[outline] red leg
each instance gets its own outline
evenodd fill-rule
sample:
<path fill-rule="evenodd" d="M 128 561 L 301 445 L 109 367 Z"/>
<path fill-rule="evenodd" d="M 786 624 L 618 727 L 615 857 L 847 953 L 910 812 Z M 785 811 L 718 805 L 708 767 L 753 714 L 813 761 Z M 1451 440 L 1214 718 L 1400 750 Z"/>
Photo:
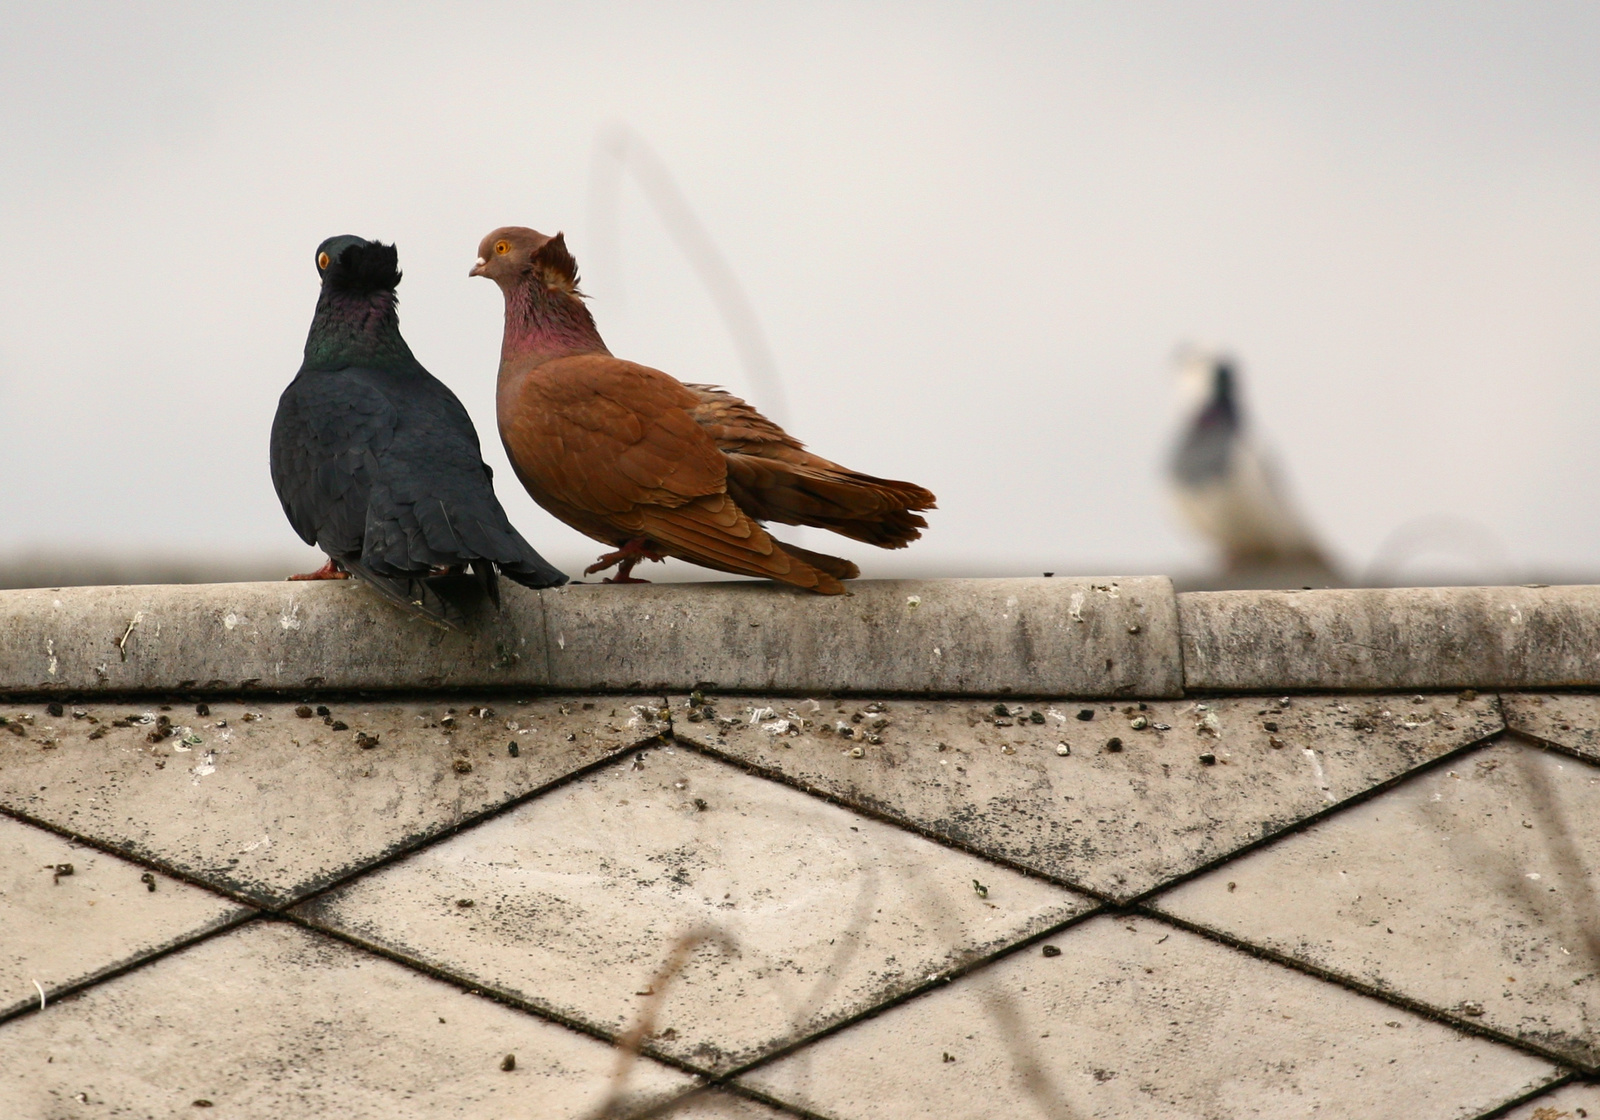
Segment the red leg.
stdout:
<path fill-rule="evenodd" d="M 616 584 L 647 583 L 651 581 L 630 576 L 632 570 L 642 559 L 660 563 L 666 557 L 652 546 L 646 538 L 634 538 L 625 543 L 619 550 L 602 555 L 596 562 L 585 569 L 584 575 L 593 574 L 618 565 L 617 576 L 605 578 L 604 583 Z"/>
<path fill-rule="evenodd" d="M 287 577 L 289 581 L 300 581 L 338 579 L 350 579 L 349 574 L 338 567 L 335 561 L 331 557 L 323 567 L 314 572 L 294 575 Z"/>

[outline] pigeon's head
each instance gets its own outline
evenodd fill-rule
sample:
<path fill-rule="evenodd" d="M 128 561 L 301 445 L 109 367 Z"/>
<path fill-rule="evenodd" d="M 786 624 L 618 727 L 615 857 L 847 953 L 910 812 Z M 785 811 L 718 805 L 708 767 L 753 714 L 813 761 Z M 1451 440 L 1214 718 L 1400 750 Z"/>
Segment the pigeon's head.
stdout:
<path fill-rule="evenodd" d="M 315 259 L 317 270 L 324 286 L 355 292 L 392 291 L 402 279 L 397 264 L 397 251 L 394 245 L 386 245 L 351 235 L 340 235 L 326 240 L 318 246 Z"/>
<path fill-rule="evenodd" d="M 1219 405 L 1232 410 L 1237 406 L 1237 364 L 1234 358 L 1223 351 L 1186 345 L 1179 350 L 1175 358 L 1178 377 L 1178 392 L 1184 411 L 1198 411 Z"/>
<path fill-rule="evenodd" d="M 477 260 L 468 275 L 489 277 L 506 290 L 526 281 L 532 281 L 547 289 L 560 291 L 570 295 L 579 295 L 577 262 L 566 247 L 562 232 L 550 237 L 526 227 L 507 226 L 494 230 L 479 243 Z"/>

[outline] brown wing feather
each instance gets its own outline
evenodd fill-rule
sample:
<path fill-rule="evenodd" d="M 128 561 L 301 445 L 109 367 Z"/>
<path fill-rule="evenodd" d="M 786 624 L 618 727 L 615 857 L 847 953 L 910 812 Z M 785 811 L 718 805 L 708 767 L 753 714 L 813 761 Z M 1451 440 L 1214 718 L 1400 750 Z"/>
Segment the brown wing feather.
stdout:
<path fill-rule="evenodd" d="M 670 555 L 712 568 L 733 573 L 773 579 L 826 594 L 839 594 L 845 591 L 834 575 L 790 554 L 758 524 L 747 517 L 730 496 L 714 494 L 676 508 L 650 507 L 641 510 L 645 535 Z"/>
<path fill-rule="evenodd" d="M 899 548 L 918 538 L 927 521 L 911 511 L 935 508 L 935 495 L 918 485 L 859 473 L 804 450 L 803 444 L 737 397 L 715 387 L 697 384 L 684 386 L 698 399 L 693 415 L 727 458 L 727 490 L 745 511 L 759 520 L 822 527 L 880 547 Z"/>
<path fill-rule="evenodd" d="M 677 506 L 699 496 L 725 492 L 726 464 L 716 445 L 687 414 L 696 399 L 668 375 L 603 355 L 582 355 L 548 362 L 521 375 L 502 379 L 498 411 L 502 437 L 515 468 L 536 499 L 549 498 L 562 505 L 604 516 L 624 515 L 639 505 Z"/>
<path fill-rule="evenodd" d="M 775 579 L 825 593 L 843 592 L 835 576 L 785 552 L 726 492 L 728 463 L 712 437 L 691 415 L 699 399 L 679 382 L 657 371 L 597 353 L 549 361 L 520 373 L 503 373 L 497 402 L 502 438 L 518 476 L 538 503 L 584 533 L 613 545 L 644 536 L 670 555 L 719 570 Z"/>

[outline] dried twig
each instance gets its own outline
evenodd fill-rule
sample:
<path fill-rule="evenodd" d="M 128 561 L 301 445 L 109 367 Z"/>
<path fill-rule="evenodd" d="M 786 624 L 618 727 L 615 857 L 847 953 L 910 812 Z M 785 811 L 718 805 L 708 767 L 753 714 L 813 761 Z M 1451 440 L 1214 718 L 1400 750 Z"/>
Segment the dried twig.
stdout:
<path fill-rule="evenodd" d="M 616 1038 L 617 1060 L 606 1097 L 595 1112 L 596 1119 L 617 1116 L 628 1077 L 646 1040 L 654 1033 L 657 1016 L 669 987 L 687 963 L 691 954 L 703 944 L 713 944 L 725 955 L 732 956 L 738 951 L 736 943 L 727 933 L 715 927 L 703 926 L 689 931 L 676 939 L 669 950 L 666 958 L 642 994 L 645 998 L 634 1026 Z M 675 1098 L 674 1108 L 683 1100 Z"/>

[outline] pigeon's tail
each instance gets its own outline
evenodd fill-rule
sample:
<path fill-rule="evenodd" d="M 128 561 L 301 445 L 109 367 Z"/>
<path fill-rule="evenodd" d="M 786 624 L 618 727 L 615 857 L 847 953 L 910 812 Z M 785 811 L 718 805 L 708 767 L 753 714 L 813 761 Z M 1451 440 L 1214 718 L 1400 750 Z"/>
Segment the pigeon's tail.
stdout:
<path fill-rule="evenodd" d="M 474 566 L 473 572 L 452 572 L 434 575 L 385 574 L 377 572 L 358 558 L 341 556 L 339 563 L 394 605 L 445 629 L 461 631 L 481 612 L 485 602 L 496 603 L 498 598 L 492 565 Z"/>
<path fill-rule="evenodd" d="M 568 582 L 568 577 L 546 561 L 529 546 L 523 558 L 511 563 L 502 562 L 498 565 L 500 573 L 509 579 L 524 586 L 535 589 L 559 586 Z"/>

